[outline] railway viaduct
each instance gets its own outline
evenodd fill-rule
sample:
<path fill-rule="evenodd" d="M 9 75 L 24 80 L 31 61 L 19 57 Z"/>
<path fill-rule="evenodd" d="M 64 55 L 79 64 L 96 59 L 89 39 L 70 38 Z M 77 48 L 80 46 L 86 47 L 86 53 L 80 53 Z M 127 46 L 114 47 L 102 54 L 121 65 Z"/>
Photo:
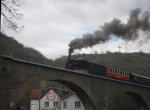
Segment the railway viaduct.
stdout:
<path fill-rule="evenodd" d="M 150 87 L 146 87 L 138 85 L 122 82 L 102 77 L 92 75 L 81 73 L 71 71 L 60 68 L 53 67 L 29 61 L 21 60 L 16 58 L 3 55 L 0 55 L 0 74 L 6 74 L 6 73 L 13 76 L 13 75 L 18 76 L 20 77 L 15 77 L 14 80 L 15 82 L 15 79 L 19 78 L 20 81 L 25 82 L 27 79 L 30 83 L 35 83 L 44 80 L 52 81 L 60 83 L 67 86 L 69 88 L 76 93 L 81 100 L 86 109 L 87 110 L 108 110 L 109 104 L 110 103 L 113 96 L 117 94 L 122 93 L 129 95 L 130 97 L 134 99 L 138 106 L 138 110 L 150 110 Z M 25 88 L 26 84 L 25 86 L 21 88 Z M 32 81 L 29 80 L 33 79 L 32 80 Z"/>

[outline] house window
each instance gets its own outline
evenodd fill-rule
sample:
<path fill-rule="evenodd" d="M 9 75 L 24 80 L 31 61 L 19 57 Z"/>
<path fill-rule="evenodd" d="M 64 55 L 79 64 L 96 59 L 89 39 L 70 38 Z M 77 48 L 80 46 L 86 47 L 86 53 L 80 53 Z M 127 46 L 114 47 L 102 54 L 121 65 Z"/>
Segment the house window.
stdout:
<path fill-rule="evenodd" d="M 67 108 L 67 102 L 65 100 L 63 103 L 63 108 Z"/>
<path fill-rule="evenodd" d="M 45 108 L 49 108 L 49 102 L 45 102 Z"/>
<path fill-rule="evenodd" d="M 75 108 L 80 108 L 81 106 L 81 105 L 80 101 L 75 101 Z"/>
<path fill-rule="evenodd" d="M 56 101 L 54 102 L 53 103 L 53 107 L 56 107 L 54 108 L 58 107 L 58 102 Z"/>

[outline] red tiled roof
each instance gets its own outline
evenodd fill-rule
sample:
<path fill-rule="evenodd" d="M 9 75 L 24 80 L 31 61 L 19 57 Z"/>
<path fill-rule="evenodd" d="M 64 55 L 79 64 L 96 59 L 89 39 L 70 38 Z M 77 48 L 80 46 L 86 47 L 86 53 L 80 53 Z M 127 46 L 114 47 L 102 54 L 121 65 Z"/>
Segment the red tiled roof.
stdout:
<path fill-rule="evenodd" d="M 33 89 L 32 88 L 31 93 L 30 99 L 32 100 L 39 99 L 40 95 L 40 90 L 38 89 Z"/>

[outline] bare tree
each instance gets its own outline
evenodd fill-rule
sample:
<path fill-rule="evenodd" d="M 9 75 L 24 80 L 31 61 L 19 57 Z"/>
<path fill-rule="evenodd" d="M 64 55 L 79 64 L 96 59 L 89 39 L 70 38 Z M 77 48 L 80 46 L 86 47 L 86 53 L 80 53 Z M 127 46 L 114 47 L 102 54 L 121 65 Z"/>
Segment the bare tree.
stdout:
<path fill-rule="evenodd" d="M 19 26 L 17 22 L 17 20 L 21 20 L 23 15 L 23 14 L 20 13 L 18 9 L 18 7 L 19 7 L 23 4 L 23 0 L 1 0 L 1 27 L 2 25 L 1 29 L 1 32 L 5 30 L 7 28 L 8 30 L 8 28 L 16 32 L 20 32 L 23 28 L 25 26 Z M 3 27 L 4 30 L 2 30 Z"/>

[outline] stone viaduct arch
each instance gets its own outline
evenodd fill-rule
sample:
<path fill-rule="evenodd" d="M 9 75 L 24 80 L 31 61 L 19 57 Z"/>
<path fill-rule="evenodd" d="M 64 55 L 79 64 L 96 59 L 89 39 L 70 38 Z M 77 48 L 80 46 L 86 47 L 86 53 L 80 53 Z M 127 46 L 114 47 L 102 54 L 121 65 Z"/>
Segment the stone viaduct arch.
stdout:
<path fill-rule="evenodd" d="M 14 77 L 19 80 L 24 81 L 29 79 L 29 77 L 32 77 L 32 80 L 28 80 L 29 84 L 40 81 L 45 80 L 49 80 L 64 84 L 65 85 L 71 89 L 77 94 L 84 104 L 87 110 L 107 110 L 107 103 L 109 99 L 109 98 L 113 96 L 113 94 L 121 93 L 125 93 L 129 95 L 139 103 L 139 110 L 150 110 L 150 88 L 148 87 L 144 87 L 136 85 L 129 84 L 124 82 L 120 82 L 106 78 L 102 77 L 99 77 L 87 74 L 74 72 L 67 70 L 59 68 L 52 67 L 32 62 L 26 61 L 21 60 L 8 57 L 0 57 L 0 73 L 3 73 L 4 71 L 9 74 L 13 76 L 14 75 L 19 77 Z"/>
<path fill-rule="evenodd" d="M 133 98 L 136 102 L 139 109 L 140 110 L 147 110 L 148 108 L 148 107 L 147 103 L 146 103 L 144 98 L 138 94 L 133 92 L 126 92 L 126 94 L 127 94 Z"/>
<path fill-rule="evenodd" d="M 79 97 L 83 104 L 86 110 L 95 110 L 96 109 L 92 101 L 86 92 L 81 88 L 77 85 L 71 82 L 69 82 L 64 80 L 60 80 L 54 79 L 56 80 L 49 80 L 51 81 L 59 83 L 64 85 L 70 89 L 74 92 L 75 92 L 75 94 Z"/>
<path fill-rule="evenodd" d="M 122 95 L 125 96 L 132 98 L 132 99 L 136 105 L 133 105 L 136 106 L 134 108 L 134 110 L 149 110 L 148 103 L 145 101 L 147 100 L 145 96 L 144 96 L 140 93 L 130 90 L 126 90 L 128 91 L 124 90 L 122 91 L 121 89 L 121 91 L 117 91 L 117 93 L 115 90 L 115 92 L 110 94 L 107 96 L 108 102 L 109 104 L 108 105 L 110 105 L 110 106 L 108 106 L 107 106 L 108 110 L 109 110 L 110 107 L 112 105 L 110 104 L 113 103 L 114 99 L 115 98 L 119 96 L 121 97 Z M 120 99 L 119 101 L 121 101 Z M 128 99 L 127 101 L 129 101 Z M 124 100 L 123 102 L 125 102 Z M 133 106 L 132 107 L 133 110 Z M 118 108 L 117 110 L 119 110 Z"/>

